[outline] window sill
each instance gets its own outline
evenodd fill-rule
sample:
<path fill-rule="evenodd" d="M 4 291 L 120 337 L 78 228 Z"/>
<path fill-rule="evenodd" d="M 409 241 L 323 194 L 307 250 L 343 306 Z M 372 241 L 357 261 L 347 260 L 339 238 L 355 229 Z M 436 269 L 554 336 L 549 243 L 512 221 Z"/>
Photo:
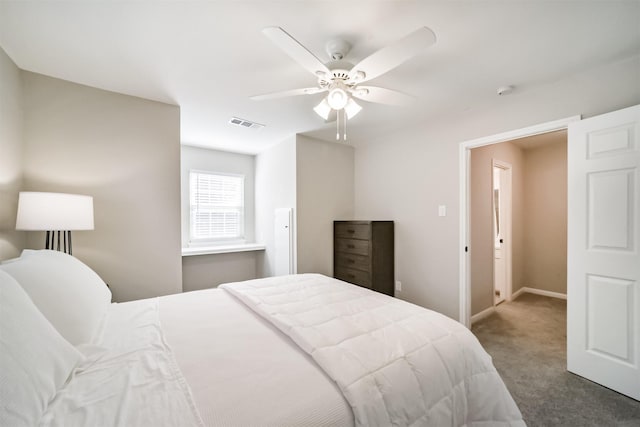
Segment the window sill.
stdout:
<path fill-rule="evenodd" d="M 219 246 L 208 246 L 198 247 L 182 248 L 182 256 L 191 256 L 204 255 L 228 253 L 252 251 L 260 251 L 265 250 L 265 245 L 252 243 L 252 244 L 221 245 Z"/>

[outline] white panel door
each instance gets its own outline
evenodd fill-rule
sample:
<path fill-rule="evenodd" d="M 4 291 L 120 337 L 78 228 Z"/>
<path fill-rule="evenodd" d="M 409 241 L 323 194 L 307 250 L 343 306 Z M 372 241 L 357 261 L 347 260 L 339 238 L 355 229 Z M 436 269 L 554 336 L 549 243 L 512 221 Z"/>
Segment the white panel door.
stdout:
<path fill-rule="evenodd" d="M 640 223 L 640 105 L 570 124 L 568 136 L 568 260 L 567 364 L 568 370 L 640 401 Z"/>
<path fill-rule="evenodd" d="M 512 164 L 497 159 L 493 159 L 493 192 L 492 196 L 494 252 L 494 306 L 505 300 L 511 301 L 512 277 L 512 247 L 511 243 L 512 227 Z"/>
<path fill-rule="evenodd" d="M 493 165 L 493 191 L 492 195 L 493 211 L 494 265 L 494 306 L 505 300 L 507 275 L 506 270 L 506 254 L 504 241 L 505 237 L 505 187 L 504 183 L 505 169 Z"/>
<path fill-rule="evenodd" d="M 292 208 L 281 208 L 275 210 L 275 228 L 274 233 L 275 245 L 275 261 L 274 276 L 293 274 L 293 252 L 292 245 L 293 241 L 292 228 Z"/>

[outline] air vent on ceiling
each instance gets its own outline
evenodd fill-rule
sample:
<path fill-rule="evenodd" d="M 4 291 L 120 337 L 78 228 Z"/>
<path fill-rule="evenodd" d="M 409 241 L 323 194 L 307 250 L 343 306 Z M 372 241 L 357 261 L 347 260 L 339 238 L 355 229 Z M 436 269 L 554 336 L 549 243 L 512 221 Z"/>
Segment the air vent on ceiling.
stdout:
<path fill-rule="evenodd" d="M 247 120 L 235 117 L 232 117 L 229 121 L 230 124 L 241 127 L 249 129 L 257 130 L 261 129 L 266 126 L 265 125 L 257 123 Z"/>

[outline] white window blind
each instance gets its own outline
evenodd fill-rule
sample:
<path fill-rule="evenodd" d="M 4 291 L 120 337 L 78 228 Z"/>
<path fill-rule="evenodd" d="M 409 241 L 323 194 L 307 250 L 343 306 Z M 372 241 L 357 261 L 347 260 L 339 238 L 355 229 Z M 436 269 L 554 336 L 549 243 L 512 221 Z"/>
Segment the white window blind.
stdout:
<path fill-rule="evenodd" d="M 244 239 L 244 176 L 219 174 L 195 171 L 190 171 L 190 241 L 237 240 Z"/>

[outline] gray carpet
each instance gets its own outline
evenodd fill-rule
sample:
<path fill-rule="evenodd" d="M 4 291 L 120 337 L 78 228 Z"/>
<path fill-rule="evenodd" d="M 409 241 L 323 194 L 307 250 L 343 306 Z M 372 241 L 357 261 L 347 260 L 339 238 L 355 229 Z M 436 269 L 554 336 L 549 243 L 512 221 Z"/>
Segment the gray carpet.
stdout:
<path fill-rule="evenodd" d="M 500 304 L 495 313 L 473 325 L 472 330 L 488 353 L 492 356 L 494 364 L 519 407 L 528 426 L 640 426 L 640 402 L 617 393 L 566 371 L 566 301 L 525 293 L 514 301 Z"/>

